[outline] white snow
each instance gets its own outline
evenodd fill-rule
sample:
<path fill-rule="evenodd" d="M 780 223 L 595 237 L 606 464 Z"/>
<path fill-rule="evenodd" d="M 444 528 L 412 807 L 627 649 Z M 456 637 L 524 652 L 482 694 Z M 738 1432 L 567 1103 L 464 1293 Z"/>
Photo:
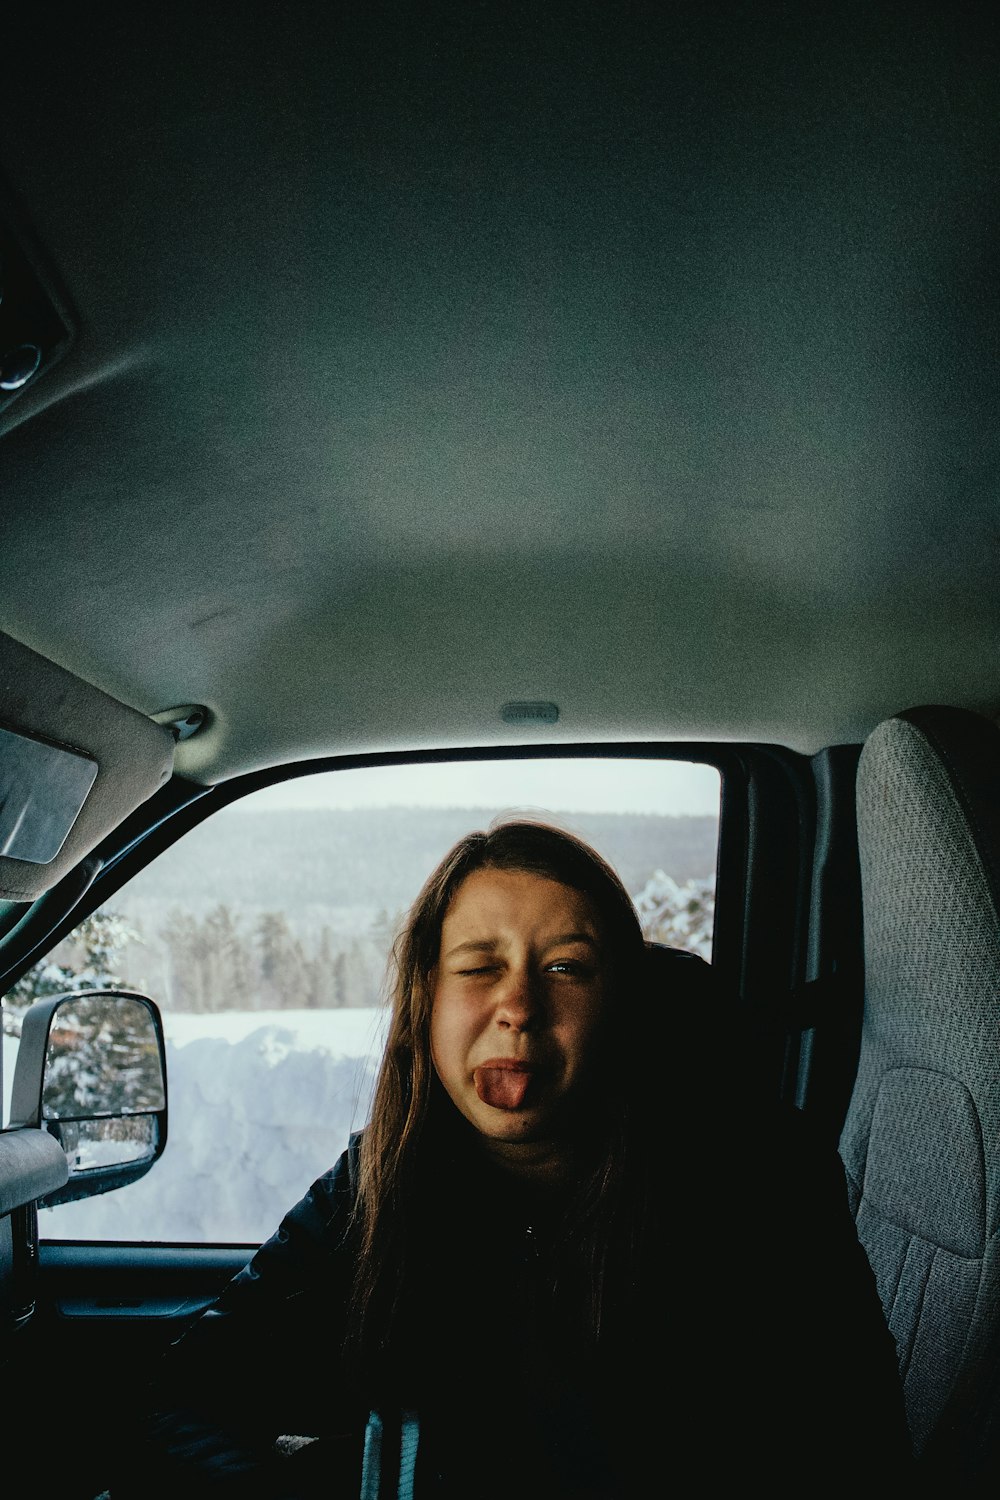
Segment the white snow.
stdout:
<path fill-rule="evenodd" d="M 365 1123 L 389 1014 L 381 1009 L 195 1014 L 164 1013 L 168 1075 L 168 1140 L 163 1156 L 139 1182 L 94 1198 L 40 1211 L 39 1234 L 46 1238 L 258 1244 L 271 1233 L 286 1210 L 341 1153 L 352 1130 Z M 13 1048 L 5 1056 L 5 1073 L 13 1075 Z"/>

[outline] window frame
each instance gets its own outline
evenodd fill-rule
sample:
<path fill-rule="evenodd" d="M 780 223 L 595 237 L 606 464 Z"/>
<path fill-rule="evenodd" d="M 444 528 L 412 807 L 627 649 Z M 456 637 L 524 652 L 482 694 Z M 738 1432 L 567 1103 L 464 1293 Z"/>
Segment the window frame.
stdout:
<path fill-rule="evenodd" d="M 809 757 L 776 745 L 698 742 L 588 742 L 464 747 L 332 756 L 262 768 L 207 788 L 177 775 L 128 818 L 58 884 L 22 913 L 0 940 L 0 996 L 134 876 L 203 821 L 253 792 L 304 776 L 364 768 L 477 761 L 595 758 L 682 761 L 711 765 L 721 776 L 712 963 L 742 1003 L 760 1011 L 775 1010 L 807 978 L 812 867 L 815 844 L 816 786 Z M 793 1100 L 801 1090 L 799 1033 L 778 1028 L 764 1056 L 761 1086 Z M 710 1071 L 710 1029 L 706 1029 L 705 1057 L 689 1061 Z"/>

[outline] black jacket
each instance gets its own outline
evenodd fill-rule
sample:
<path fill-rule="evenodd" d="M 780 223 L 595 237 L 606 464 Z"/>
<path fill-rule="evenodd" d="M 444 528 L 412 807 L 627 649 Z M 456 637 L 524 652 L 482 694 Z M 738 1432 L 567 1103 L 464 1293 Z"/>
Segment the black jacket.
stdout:
<path fill-rule="evenodd" d="M 795 1494 L 804 1479 L 845 1484 L 854 1494 L 905 1478 L 909 1452 L 892 1344 L 846 1202 L 838 1158 L 817 1150 L 800 1116 L 780 1115 L 751 1129 L 744 1144 L 764 1151 L 768 1170 L 751 1176 L 737 1143 L 728 1143 L 730 1182 L 694 1180 L 690 1143 L 664 1164 L 665 1200 L 639 1300 L 648 1313 L 603 1363 L 560 1317 L 547 1263 L 549 1226 L 532 1224 L 531 1207 L 486 1178 L 452 1197 L 424 1263 L 425 1293 L 410 1299 L 408 1354 L 379 1393 L 346 1378 L 339 1353 L 352 1260 L 344 1237 L 355 1145 L 311 1189 L 218 1300 L 169 1351 L 130 1428 L 112 1500 L 228 1495 L 286 1500 L 359 1494 L 363 1434 L 370 1409 L 415 1407 L 421 1420 L 417 1495 L 434 1500 L 617 1499 L 659 1492 L 669 1476 L 697 1475 L 698 1488 L 766 1481 L 771 1494 Z"/>
<path fill-rule="evenodd" d="M 395 1349 L 374 1383 L 350 1374 L 341 1354 L 353 1260 L 348 1226 L 359 1137 L 331 1170 L 320 1177 L 218 1299 L 169 1351 L 135 1406 L 110 1500 L 194 1500 L 204 1495 L 296 1500 L 358 1496 L 366 1421 L 372 1409 L 418 1414 L 417 1498 L 421 1500 L 622 1500 L 663 1493 L 675 1478 L 694 1494 L 764 1485 L 770 1495 L 798 1495 L 816 1484 L 855 1495 L 895 1492 L 909 1482 L 912 1462 L 893 1342 L 848 1205 L 843 1168 L 835 1149 L 816 1138 L 801 1111 L 757 1099 L 738 1017 L 720 1014 L 714 1038 L 705 1034 L 710 1008 L 681 1007 L 651 1016 L 636 1057 L 634 1129 L 651 1187 L 637 1279 L 609 1298 L 610 1328 L 595 1351 L 573 1313 L 573 1252 L 551 1207 L 461 1152 L 436 1158 L 411 1216 L 411 1270 Z M 713 1046 L 710 1097 L 692 1048 Z"/>

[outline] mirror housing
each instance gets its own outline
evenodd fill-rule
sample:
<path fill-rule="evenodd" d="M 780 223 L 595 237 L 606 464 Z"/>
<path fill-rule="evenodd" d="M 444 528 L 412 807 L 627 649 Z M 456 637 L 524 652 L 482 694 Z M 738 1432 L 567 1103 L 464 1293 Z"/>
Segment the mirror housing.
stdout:
<path fill-rule="evenodd" d="M 135 991 L 102 989 L 68 993 L 35 1001 L 23 1016 L 11 1101 L 11 1127 L 40 1128 L 55 1138 L 65 1155 L 69 1174 L 65 1184 L 39 1197 L 38 1206 L 50 1207 L 106 1192 L 132 1182 L 145 1175 L 164 1150 L 167 1136 L 166 1060 L 162 1020 L 157 1004 L 147 996 Z"/>

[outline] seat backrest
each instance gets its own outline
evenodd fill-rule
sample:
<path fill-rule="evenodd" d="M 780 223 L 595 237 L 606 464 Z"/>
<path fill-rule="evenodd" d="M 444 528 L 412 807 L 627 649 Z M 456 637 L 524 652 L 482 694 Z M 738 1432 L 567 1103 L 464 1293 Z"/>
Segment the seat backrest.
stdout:
<path fill-rule="evenodd" d="M 985 717 L 955 708 L 927 707 L 905 711 L 880 724 L 864 744 L 857 773 L 857 808 L 865 942 L 865 1006 L 857 1076 L 840 1141 L 859 1236 L 871 1262 L 897 1348 L 913 1445 L 918 1459 L 955 1477 L 976 1467 L 983 1405 L 1000 1360 L 1000 799 L 1000 729 Z"/>

